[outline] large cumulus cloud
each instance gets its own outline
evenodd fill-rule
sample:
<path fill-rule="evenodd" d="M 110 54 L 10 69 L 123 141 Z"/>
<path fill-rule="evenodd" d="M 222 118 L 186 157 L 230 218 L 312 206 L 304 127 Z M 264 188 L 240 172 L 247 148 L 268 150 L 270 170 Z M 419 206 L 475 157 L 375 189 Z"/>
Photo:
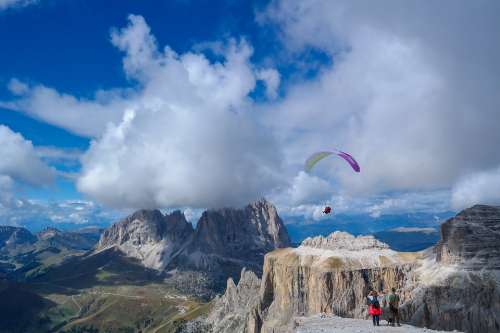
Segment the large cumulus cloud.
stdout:
<path fill-rule="evenodd" d="M 50 183 L 55 175 L 55 171 L 49 167 L 39 158 L 37 153 L 31 142 L 27 140 L 20 134 L 14 132 L 4 125 L 0 125 L 0 189 L 11 189 L 15 182 L 19 182 L 30 185 L 39 186 Z"/>
<path fill-rule="evenodd" d="M 438 3 L 423 3 L 419 1 L 387 1 L 372 3 L 361 1 L 307 1 L 274 1 L 261 16 L 261 23 L 279 25 L 284 44 L 292 53 L 312 47 L 320 49 L 333 59 L 333 65 L 320 72 L 317 78 L 294 86 L 269 118 L 285 144 L 288 162 L 297 163 L 313 150 L 331 147 L 341 147 L 351 152 L 360 160 L 363 172 L 359 175 L 354 175 L 340 163 L 332 161 L 328 166 L 322 166 L 316 172 L 327 179 L 341 181 L 343 191 L 364 195 L 389 191 L 437 191 L 450 188 L 469 174 L 498 167 L 500 163 L 498 144 L 500 140 L 500 96 L 498 88 L 500 73 L 499 13 L 500 4 L 495 1 L 468 2 L 464 1 L 442 1 Z"/>
<path fill-rule="evenodd" d="M 463 178 L 454 185 L 452 192 L 452 207 L 456 209 L 461 209 L 469 207 L 475 204 L 491 204 L 496 205 L 500 204 L 500 167 L 493 169 L 474 173 Z"/>
<path fill-rule="evenodd" d="M 254 88 L 261 71 L 253 69 L 249 61 L 252 50 L 245 41 L 228 41 L 222 52 L 223 62 L 212 62 L 202 54 L 196 53 L 177 54 L 168 47 L 161 51 L 143 18 L 139 16 L 131 16 L 129 26 L 112 34 L 112 43 L 125 53 L 124 67 L 128 76 L 138 81 L 142 86 L 140 95 L 126 110 L 120 122 L 109 124 L 102 136 L 93 142 L 89 150 L 83 157 L 83 169 L 77 184 L 79 190 L 108 205 L 127 207 L 173 207 L 177 206 L 210 207 L 241 205 L 264 194 L 279 182 L 280 155 L 272 137 L 258 121 L 252 109 L 252 102 L 247 96 Z"/>
<path fill-rule="evenodd" d="M 260 24 L 273 24 L 282 35 L 285 58 L 315 49 L 332 60 L 315 77 L 295 78 L 277 95 L 283 75 L 271 68 L 258 68 L 250 62 L 252 47 L 243 40 L 200 44 L 197 52 L 178 54 L 168 47 L 160 48 L 144 18 L 130 15 L 128 27 L 112 31 L 111 42 L 124 53 L 123 67 L 132 87 L 96 92 L 94 99 L 83 99 L 40 85 L 29 85 L 14 79 L 8 88 L 20 98 L 2 104 L 82 135 L 95 138 L 82 160 L 83 168 L 77 185 L 81 191 L 104 203 L 126 207 L 181 206 L 204 207 L 241 204 L 258 196 L 271 193 L 291 211 L 321 211 L 318 202 L 332 202 L 339 209 L 358 209 L 376 215 L 393 210 L 448 208 L 450 203 L 456 208 L 482 201 L 499 203 L 493 187 L 500 164 L 498 145 L 500 141 L 500 96 L 498 85 L 500 70 L 499 19 L 500 5 L 497 1 L 423 3 L 419 1 L 385 1 L 374 3 L 362 1 L 274 1 L 259 17 Z M 363 171 L 356 175 L 340 160 L 330 159 L 319 164 L 312 175 L 301 173 L 303 162 L 311 152 L 331 147 L 350 151 L 359 161 Z M 257 107 L 249 96 L 260 79 L 266 86 L 267 100 Z M 212 47 L 215 57 L 204 56 L 202 47 Z"/>

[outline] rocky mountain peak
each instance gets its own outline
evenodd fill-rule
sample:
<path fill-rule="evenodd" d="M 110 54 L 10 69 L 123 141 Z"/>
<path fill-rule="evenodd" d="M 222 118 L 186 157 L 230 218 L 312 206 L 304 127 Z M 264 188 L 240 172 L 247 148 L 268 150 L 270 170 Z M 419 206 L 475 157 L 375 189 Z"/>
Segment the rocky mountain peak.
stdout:
<path fill-rule="evenodd" d="M 46 239 L 54 237 L 57 235 L 63 234 L 61 233 L 63 232 L 58 229 L 53 227 L 47 227 L 41 231 L 37 233 L 37 237 L 40 239 Z"/>
<path fill-rule="evenodd" d="M 156 210 L 158 209 L 152 210 L 142 209 L 135 212 L 126 218 L 126 220 L 140 220 L 146 222 L 146 223 L 153 222 L 161 221 L 164 217 L 160 210 Z"/>
<path fill-rule="evenodd" d="M 30 244 L 36 242 L 36 237 L 30 232 L 25 228 L 9 226 L 0 226 L 0 249 L 6 246 L 13 246 L 21 244 L 29 243 Z"/>
<path fill-rule="evenodd" d="M 138 210 L 124 219 L 114 224 L 109 228 L 104 231 L 97 247 L 99 249 L 122 244 L 129 243 L 133 245 L 138 246 L 150 243 L 155 243 L 169 237 L 178 238 L 180 233 L 186 236 L 192 232 L 192 225 L 188 222 L 180 211 L 176 211 L 170 214 L 164 215 L 158 210 Z"/>
<path fill-rule="evenodd" d="M 209 210 L 203 213 L 197 225 L 190 248 L 192 252 L 197 251 L 231 257 L 245 259 L 259 257 L 262 259 L 265 253 L 277 248 L 290 246 L 290 240 L 287 232 L 282 220 L 278 215 L 275 207 L 264 199 L 258 201 L 248 205 L 242 209 L 226 208 L 214 210 Z"/>
<path fill-rule="evenodd" d="M 500 207 L 496 206 L 476 205 L 472 207 L 464 210 L 441 225 L 441 239 L 435 248 L 436 252 L 436 261 L 448 264 L 459 264 L 468 269 L 500 269 Z"/>
<path fill-rule="evenodd" d="M 372 235 L 364 236 L 360 236 L 356 237 L 346 232 L 336 231 L 326 237 L 320 236 L 305 239 L 301 244 L 301 246 L 330 250 L 343 250 L 354 251 L 376 249 L 380 250 L 383 249 L 389 249 L 388 245 L 376 239 Z"/>
<path fill-rule="evenodd" d="M 163 269 L 170 261 L 172 257 L 183 245 L 193 233 L 193 228 L 180 211 L 176 211 L 170 214 L 164 215 L 158 210 L 139 210 L 122 220 L 114 224 L 103 232 L 96 248 L 99 251 L 114 246 L 118 247 L 121 251 L 130 256 L 141 260 L 145 266 L 157 269 Z"/>

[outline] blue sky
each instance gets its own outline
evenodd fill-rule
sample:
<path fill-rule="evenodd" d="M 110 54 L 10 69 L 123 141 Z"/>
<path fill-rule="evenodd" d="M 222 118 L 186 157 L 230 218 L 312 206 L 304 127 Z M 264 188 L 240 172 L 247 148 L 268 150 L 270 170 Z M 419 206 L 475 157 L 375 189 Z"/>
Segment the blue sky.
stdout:
<path fill-rule="evenodd" d="M 7 83 L 14 77 L 35 83 L 41 83 L 80 97 L 91 97 L 96 90 L 135 85 L 128 80 L 122 70 L 120 53 L 110 44 L 110 29 L 126 24 L 127 16 L 132 13 L 147 17 L 148 23 L 155 32 L 155 36 L 161 45 L 169 45 L 179 52 L 190 50 L 193 45 L 230 36 L 243 36 L 252 41 L 255 46 L 254 59 L 263 62 L 275 46 L 271 35 L 256 28 L 254 21 L 254 12 L 265 5 L 266 1 L 229 1 L 225 2 L 197 1 L 195 11 L 191 1 L 111 1 L 104 7 L 100 1 L 44 1 L 25 7 L 14 7 L 0 13 L 0 37 L 3 41 L 6 52 L 0 52 L 0 82 L 2 86 L 0 97 L 7 99 L 11 96 L 7 90 Z M 0 122 L 39 146 L 52 146 L 58 148 L 84 150 L 91 144 L 89 139 L 2 107 L 0 115 Z M 82 198 L 71 182 L 59 178 L 55 185 L 45 188 L 29 188 L 25 195 L 39 199 L 61 200 L 66 196 L 73 199 Z M 65 166 L 55 164 L 59 169 Z"/>
<path fill-rule="evenodd" d="M 386 0 L 376 5 L 359 1 L 114 1 L 46 0 L 0 0 L 0 126 L 4 162 L 0 162 L 0 221 L 12 224 L 20 223 L 12 216 L 45 211 L 45 221 L 60 222 L 61 211 L 70 215 L 74 206 L 87 214 L 81 221 L 96 221 L 92 214 L 107 218 L 135 208 L 194 209 L 241 205 L 263 195 L 273 200 L 284 215 L 321 219 L 322 206 L 328 203 L 341 213 L 366 214 L 376 218 L 385 214 L 428 213 L 455 211 L 477 203 L 500 204 L 500 155 L 496 143 L 500 140 L 498 78 L 500 73 L 499 6 L 495 1 L 484 1 L 476 5 L 460 1 L 402 3 Z M 302 173 L 303 162 L 313 151 L 340 148 L 352 153 L 362 165 L 362 174 L 355 175 L 339 161 L 327 160 L 311 174 Z"/>

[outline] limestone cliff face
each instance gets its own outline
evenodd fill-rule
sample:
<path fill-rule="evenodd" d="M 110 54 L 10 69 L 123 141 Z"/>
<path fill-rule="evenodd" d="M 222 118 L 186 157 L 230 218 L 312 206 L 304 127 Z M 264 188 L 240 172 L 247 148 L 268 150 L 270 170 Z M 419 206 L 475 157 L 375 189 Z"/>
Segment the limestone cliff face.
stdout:
<path fill-rule="evenodd" d="M 253 272 L 243 269 L 237 286 L 231 277 L 228 279 L 225 293 L 221 296 L 217 296 L 213 302 L 214 304 L 213 309 L 206 321 L 211 324 L 211 329 L 213 332 L 228 333 L 251 331 L 256 327 L 248 327 L 248 323 L 253 321 L 252 312 L 259 302 L 259 292 L 261 281 Z"/>
<path fill-rule="evenodd" d="M 413 291 L 414 297 L 402 309 L 406 318 L 415 325 L 451 330 L 455 329 L 467 332 L 478 332 L 485 333 L 500 332 L 500 207 L 476 205 L 459 213 L 456 217 L 450 219 L 441 226 L 441 241 L 433 248 L 428 250 L 417 271 L 419 278 L 419 286 Z"/>
<path fill-rule="evenodd" d="M 500 276 L 486 275 L 468 272 L 463 275 L 463 271 L 451 275 L 441 284 L 434 284 L 417 287 L 412 291 L 413 297 L 401 307 L 402 317 L 408 322 L 416 326 L 426 327 L 434 329 L 450 330 L 458 330 L 470 333 L 500 333 L 500 287 L 498 283 Z"/>
<path fill-rule="evenodd" d="M 171 264 L 172 268 L 181 267 L 220 275 L 219 279 L 225 282 L 228 276 L 238 279 L 242 267 L 247 267 L 256 272 L 261 272 L 264 254 L 278 248 L 290 246 L 290 240 L 285 227 L 274 206 L 263 199 L 240 209 L 229 208 L 216 210 L 210 210 L 203 213 L 192 236 L 187 244 Z"/>
<path fill-rule="evenodd" d="M 119 222 L 114 224 L 103 232 L 96 249 L 98 251 L 115 246 L 129 256 L 139 259 L 145 266 L 156 269 L 163 269 L 169 263 L 173 256 L 185 243 L 193 233 L 193 229 L 191 224 L 187 222 L 182 212 L 176 211 L 170 214 L 164 215 L 159 210 L 140 210 L 131 215 Z"/>
<path fill-rule="evenodd" d="M 404 254 L 390 250 L 387 245 L 376 240 L 369 236 L 355 237 L 346 233 L 336 232 L 327 237 L 318 237 L 313 240 L 305 240 L 299 248 L 278 250 L 266 255 L 260 293 L 261 300 L 258 313 L 262 316 L 256 320 L 263 322 L 261 332 L 275 332 L 281 330 L 288 330 L 293 317 L 297 315 L 309 315 L 324 312 L 342 316 L 363 318 L 367 315 L 366 296 L 371 289 L 382 291 L 394 287 L 403 290 L 402 297 L 405 301 L 412 296 L 406 286 L 414 284 L 415 276 L 413 270 L 418 254 L 410 253 Z"/>
<path fill-rule="evenodd" d="M 261 200 L 247 206 L 242 209 L 236 209 L 228 208 L 216 210 L 210 210 L 203 213 L 199 221 L 191 242 L 187 248 L 185 253 L 206 253 L 238 259 L 248 259 L 252 257 L 259 257 L 263 258 L 264 254 L 277 248 L 286 247 L 290 245 L 290 240 L 283 223 L 278 215 L 274 206 L 265 200 Z"/>
<path fill-rule="evenodd" d="M 496 207 L 483 205 L 478 205 L 465 210 L 441 225 L 441 239 L 436 248 L 437 255 L 436 260 L 447 264 L 461 264 L 464 269 L 468 269 L 475 270 L 484 268 L 489 269 L 500 270 L 500 207 Z"/>

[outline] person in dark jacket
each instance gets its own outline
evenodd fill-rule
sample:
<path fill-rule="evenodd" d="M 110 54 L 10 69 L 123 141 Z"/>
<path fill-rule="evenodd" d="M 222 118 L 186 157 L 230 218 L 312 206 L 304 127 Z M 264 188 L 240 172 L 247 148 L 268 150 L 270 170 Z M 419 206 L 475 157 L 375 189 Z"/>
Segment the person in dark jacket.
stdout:
<path fill-rule="evenodd" d="M 382 314 L 382 310 L 378 298 L 378 294 L 376 291 L 372 290 L 369 294 L 367 298 L 368 298 L 369 309 L 369 313 L 372 317 L 374 327 L 375 326 L 379 326 L 380 316 Z"/>

